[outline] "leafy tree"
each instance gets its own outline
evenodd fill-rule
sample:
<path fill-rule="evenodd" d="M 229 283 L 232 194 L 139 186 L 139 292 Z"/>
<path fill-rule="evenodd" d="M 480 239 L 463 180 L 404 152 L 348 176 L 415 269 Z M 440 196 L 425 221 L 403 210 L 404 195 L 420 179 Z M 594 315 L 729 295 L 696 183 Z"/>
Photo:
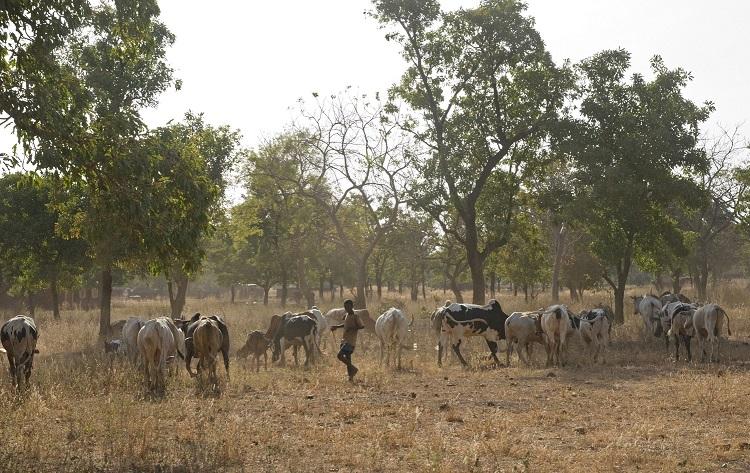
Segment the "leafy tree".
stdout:
<path fill-rule="evenodd" d="M 695 187 L 685 174 L 707 168 L 705 153 L 697 147 L 699 124 L 706 119 L 712 108 L 710 104 L 698 106 L 683 96 L 683 90 L 691 76 L 682 69 L 669 70 L 658 56 L 652 60 L 653 79 L 649 81 L 639 74 L 634 74 L 629 81 L 624 78 L 630 66 L 630 54 L 623 50 L 601 52 L 582 62 L 577 68 L 581 75 L 580 92 L 580 117 L 571 120 L 571 152 L 576 164 L 572 182 L 576 195 L 577 223 L 591 235 L 593 252 L 611 272 L 603 275 L 614 291 L 616 319 L 622 322 L 625 287 L 634 256 L 668 233 L 677 231 L 675 222 L 668 217 L 666 209 L 677 203 L 689 204 L 695 198 Z"/>
<path fill-rule="evenodd" d="M 570 83 L 568 72 L 555 66 L 530 18 L 524 15 L 525 5 L 515 0 L 483 0 L 477 8 L 443 13 L 437 0 L 418 2 L 406 0 L 375 0 L 374 16 L 388 31 L 386 39 L 399 43 L 408 66 L 401 81 L 390 90 L 394 101 L 402 100 L 415 116 L 401 123 L 426 147 L 428 157 L 420 167 L 421 179 L 416 203 L 440 223 L 443 229 L 464 246 L 472 278 L 474 303 L 485 303 L 484 263 L 491 254 L 510 240 L 513 217 L 518 208 L 517 199 L 523 180 L 537 171 L 542 155 L 537 152 L 540 142 L 555 123 Z M 453 212 L 461 221 L 461 226 L 451 226 L 449 220 Z"/>
<path fill-rule="evenodd" d="M 75 196 L 65 195 L 55 177 L 16 173 L 0 177 L 0 228 L 4 228 L 0 235 L 0 259 L 4 264 L 0 270 L 4 275 L 2 279 L 9 282 L 13 293 L 27 297 L 29 313 L 34 313 L 33 295 L 43 289 L 49 288 L 52 298 L 53 317 L 60 318 L 59 292 L 63 288 L 75 287 L 91 262 L 87 255 L 88 245 L 81 238 L 66 238 L 61 235 L 59 226 L 65 224 L 60 217 L 60 202 L 67 206 L 75 205 Z"/>
<path fill-rule="evenodd" d="M 550 269 L 549 262 L 549 250 L 543 230 L 539 224 L 535 222 L 529 213 L 519 213 L 514 220 L 514 227 L 512 235 L 508 243 L 499 251 L 498 258 L 499 270 L 504 277 L 523 289 L 525 300 L 529 301 L 529 296 L 534 297 L 534 285 L 541 283 L 549 278 Z"/>

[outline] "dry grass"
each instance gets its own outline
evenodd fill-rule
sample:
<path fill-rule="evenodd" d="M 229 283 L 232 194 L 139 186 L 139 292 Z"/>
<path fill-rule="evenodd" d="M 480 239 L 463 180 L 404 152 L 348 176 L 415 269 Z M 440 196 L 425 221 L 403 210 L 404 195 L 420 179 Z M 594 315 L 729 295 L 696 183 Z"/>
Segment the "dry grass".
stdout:
<path fill-rule="evenodd" d="M 721 365 L 673 363 L 659 341 L 640 339 L 638 322 L 630 315 L 626 325 L 615 328 L 608 366 L 590 367 L 576 342 L 571 351 L 572 366 L 562 370 L 541 368 L 543 349 L 536 349 L 537 368 L 524 368 L 514 359 L 510 368 L 491 369 L 484 345 L 475 339 L 468 348 L 473 369 L 464 370 L 454 363 L 439 370 L 427 325 L 428 311 L 443 301 L 441 292 L 426 302 L 385 301 L 382 306 L 398 303 L 416 316 L 416 351 L 404 357 L 406 369 L 400 372 L 378 366 L 377 347 L 372 336 L 360 343 L 354 358 L 361 374 L 354 386 L 345 381 L 344 367 L 334 360 L 330 344 L 323 364 L 309 370 L 273 367 L 267 372 L 254 373 L 250 361 L 232 360 L 232 377 L 220 396 L 202 396 L 183 370 L 168 380 L 166 398 L 156 401 L 145 398 L 140 375 L 123 361 L 105 356 L 96 337 L 96 314 L 66 311 L 60 323 L 45 315 L 37 317 L 41 335 L 31 391 L 20 397 L 13 395 L 5 368 L 0 376 L 0 440 L 0 472 L 48 472 L 363 471 L 715 471 L 747 471 L 750 467 L 750 434 L 745 426 L 750 415 L 750 383 L 748 335 L 750 323 L 743 310 L 748 300 L 741 290 L 726 287 L 719 294 L 731 317 L 735 335 Z M 265 327 L 271 308 L 191 299 L 188 310 L 223 313 L 229 322 L 234 352 L 250 329 Z M 167 312 L 162 304 L 144 302 L 114 306 L 114 320 L 130 315 L 151 316 Z M 526 304 L 505 294 L 499 296 L 506 311 L 536 308 L 548 301 Z M 593 294 L 588 306 L 605 299 Z"/>

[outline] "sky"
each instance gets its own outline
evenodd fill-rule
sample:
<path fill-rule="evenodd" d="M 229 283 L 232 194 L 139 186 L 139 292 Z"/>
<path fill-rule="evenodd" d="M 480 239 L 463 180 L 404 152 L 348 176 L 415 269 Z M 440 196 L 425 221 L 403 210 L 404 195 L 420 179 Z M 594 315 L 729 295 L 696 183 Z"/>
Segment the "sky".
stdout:
<path fill-rule="evenodd" d="M 193 0 L 161 0 L 162 19 L 177 37 L 167 57 L 183 85 L 182 90 L 165 92 L 157 108 L 143 111 L 147 124 L 157 126 L 171 119 L 179 120 L 186 111 L 203 112 L 210 124 L 227 124 L 242 131 L 245 145 L 250 146 L 284 129 L 298 98 L 310 97 L 313 92 L 332 95 L 351 85 L 364 92 L 384 91 L 399 78 L 405 67 L 395 44 L 386 42 L 376 22 L 363 13 L 370 8 L 370 0 L 291 0 L 257 1 L 215 0 L 208 2 Z M 682 67 L 695 75 L 686 95 L 698 102 L 712 100 L 718 108 L 705 127 L 710 131 L 718 125 L 729 127 L 750 120 L 750 63 L 748 59 L 750 3 L 744 0 L 627 0 L 528 0 L 528 13 L 536 19 L 537 28 L 556 61 L 578 61 L 601 50 L 622 47 L 633 53 L 633 72 L 648 73 L 650 57 L 659 53 L 669 67 Z M 443 0 L 443 9 L 475 6 L 479 1 Z M 6 148 L 12 141 L 8 136 L 0 137 L 0 148 Z"/>

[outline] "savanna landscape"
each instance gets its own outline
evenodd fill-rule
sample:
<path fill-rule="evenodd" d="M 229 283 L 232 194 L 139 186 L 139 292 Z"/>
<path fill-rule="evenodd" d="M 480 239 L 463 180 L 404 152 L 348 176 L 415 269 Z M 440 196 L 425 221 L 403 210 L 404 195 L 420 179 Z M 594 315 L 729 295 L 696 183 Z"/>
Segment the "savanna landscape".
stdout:
<path fill-rule="evenodd" d="M 750 141 L 747 129 L 746 49 L 750 7 L 741 2 L 628 2 L 513 0 L 357 0 L 200 3 L 177 0 L 0 0 L 0 354 L 0 472 L 463 471 L 750 471 L 749 393 L 750 339 Z M 269 357 L 260 371 L 241 348 L 250 340 Z M 530 364 L 507 352 L 522 340 L 535 340 Z M 278 363 L 275 355 L 291 344 L 300 348 L 301 362 Z M 381 342 L 402 350 L 401 367 L 381 358 Z M 677 339 L 692 346 L 692 361 L 675 353 Z"/>

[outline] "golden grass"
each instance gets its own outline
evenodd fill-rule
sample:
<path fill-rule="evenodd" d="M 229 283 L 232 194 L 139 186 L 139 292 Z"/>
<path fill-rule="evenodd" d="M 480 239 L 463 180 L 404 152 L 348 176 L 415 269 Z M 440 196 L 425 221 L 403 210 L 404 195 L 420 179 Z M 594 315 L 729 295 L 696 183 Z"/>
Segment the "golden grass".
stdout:
<path fill-rule="evenodd" d="M 404 355 L 405 370 L 398 372 L 378 365 L 378 348 L 372 336 L 364 336 L 353 359 L 361 370 L 356 384 L 349 384 L 329 342 L 324 362 L 311 369 L 275 367 L 256 375 L 252 362 L 232 359 L 230 383 L 224 381 L 221 396 L 202 395 L 183 369 L 168 380 L 166 398 L 152 401 L 145 396 L 141 376 L 123 360 L 105 356 L 96 335 L 96 313 L 64 311 L 58 323 L 45 314 L 37 317 L 40 337 L 31 390 L 20 397 L 13 394 L 5 367 L 0 377 L 0 472 L 42 472 L 381 471 L 745 471 L 750 470 L 750 434 L 746 428 L 750 412 L 750 350 L 747 341 L 750 325 L 739 290 L 728 288 L 718 294 L 732 318 L 733 337 L 720 365 L 673 363 L 660 341 L 642 339 L 630 306 L 626 324 L 615 328 L 606 366 L 589 366 L 577 341 L 571 348 L 571 366 L 564 369 L 543 369 L 543 349 L 536 347 L 537 368 L 520 367 L 515 356 L 511 368 L 491 369 L 482 340 L 473 340 L 466 350 L 473 369 L 463 370 L 453 361 L 441 369 L 436 366 L 434 344 L 427 327 L 429 312 L 447 297 L 439 292 L 415 303 L 394 298 L 372 306 L 379 309 L 396 303 L 415 316 L 416 351 Z M 265 328 L 269 314 L 280 309 L 210 300 L 190 300 L 187 310 L 225 314 L 230 328 L 234 354 L 250 329 Z M 165 304 L 147 302 L 115 304 L 113 321 L 131 315 L 146 317 L 167 313 Z M 504 293 L 499 296 L 505 311 L 535 309 L 549 302 L 541 299 L 528 305 Z M 595 293 L 585 303 L 590 306 L 607 298 Z"/>

